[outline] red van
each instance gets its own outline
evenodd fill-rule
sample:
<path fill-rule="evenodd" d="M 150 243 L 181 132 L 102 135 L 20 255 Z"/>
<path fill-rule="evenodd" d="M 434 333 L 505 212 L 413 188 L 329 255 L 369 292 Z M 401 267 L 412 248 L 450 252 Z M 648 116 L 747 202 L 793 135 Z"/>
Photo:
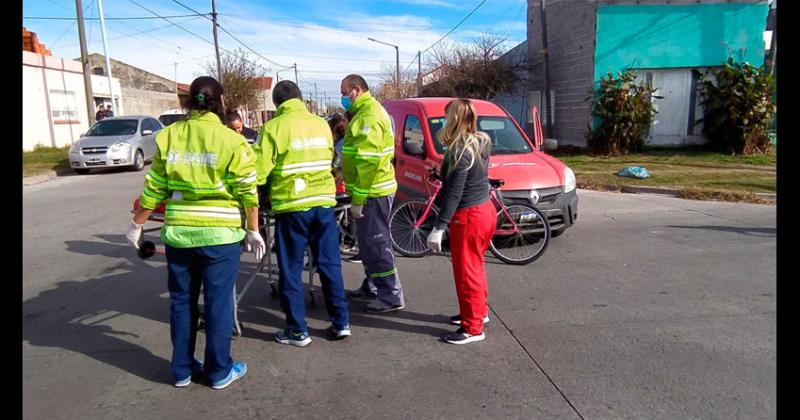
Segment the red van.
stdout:
<path fill-rule="evenodd" d="M 541 149 L 543 139 L 537 111 L 533 109 L 536 135 L 535 142 L 531 141 L 513 118 L 501 107 L 488 101 L 472 100 L 478 114 L 478 129 L 488 134 L 492 140 L 492 151 L 489 164 L 489 177 L 502 179 L 506 182 L 501 189 L 503 198 L 508 203 L 519 201 L 534 205 L 546 213 L 552 227 L 553 236 L 559 235 L 576 221 L 578 204 L 575 175 L 572 170 L 559 160 L 544 153 Z M 437 134 L 443 126 L 446 105 L 455 98 L 410 98 L 412 99 L 389 100 L 382 103 L 393 120 L 395 132 L 395 164 L 396 178 L 399 185 L 396 197 L 397 202 L 412 198 L 428 198 L 427 174 L 434 165 L 440 167 L 444 149 L 437 139 Z"/>

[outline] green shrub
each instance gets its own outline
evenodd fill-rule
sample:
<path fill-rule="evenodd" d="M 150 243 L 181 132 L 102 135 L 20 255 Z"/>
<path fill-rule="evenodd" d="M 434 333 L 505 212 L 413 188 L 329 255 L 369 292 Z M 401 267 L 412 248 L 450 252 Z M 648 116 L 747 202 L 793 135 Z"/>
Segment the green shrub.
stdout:
<path fill-rule="evenodd" d="M 744 154 L 769 153 L 771 147 L 769 133 L 769 124 L 776 107 L 773 98 L 775 86 L 774 78 L 763 65 L 759 68 L 747 63 L 737 63 L 732 56 L 722 66 L 713 68 L 701 77 L 699 88 L 703 98 L 701 102 L 704 108 L 704 131 L 713 147 L 720 151 L 733 154 Z"/>
<path fill-rule="evenodd" d="M 617 155 L 640 151 L 645 143 L 645 137 L 653 121 L 653 114 L 656 112 L 652 102 L 653 94 L 655 90 L 649 83 L 636 83 L 636 76 L 630 69 L 618 74 L 618 79 L 611 73 L 601 79 L 597 90 L 592 92 L 593 98 L 592 115 L 597 122 L 596 127 L 587 134 L 587 147 L 591 153 L 603 155 Z"/>

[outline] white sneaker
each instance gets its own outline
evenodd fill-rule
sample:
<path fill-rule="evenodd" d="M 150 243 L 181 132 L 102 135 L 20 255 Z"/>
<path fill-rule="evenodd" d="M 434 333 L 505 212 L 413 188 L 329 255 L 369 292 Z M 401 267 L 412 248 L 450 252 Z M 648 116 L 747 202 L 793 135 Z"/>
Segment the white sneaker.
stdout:
<path fill-rule="evenodd" d="M 332 324 L 331 329 L 332 333 L 339 339 L 343 339 L 347 337 L 351 336 L 351 333 L 349 324 L 340 330 L 339 330 L 334 326 Z"/>

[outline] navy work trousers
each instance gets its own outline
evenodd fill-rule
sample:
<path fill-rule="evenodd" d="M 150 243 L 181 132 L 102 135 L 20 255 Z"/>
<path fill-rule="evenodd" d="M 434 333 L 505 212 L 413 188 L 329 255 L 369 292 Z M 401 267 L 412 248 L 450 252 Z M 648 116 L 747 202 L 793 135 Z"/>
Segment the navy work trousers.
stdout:
<path fill-rule="evenodd" d="M 279 272 L 279 293 L 281 306 L 286 316 L 287 329 L 300 333 L 308 332 L 305 320 L 305 298 L 302 280 L 305 252 L 309 244 L 320 278 L 326 309 L 334 326 L 338 329 L 342 329 L 349 324 L 348 302 L 345 296 L 341 267 L 341 260 L 339 246 L 339 232 L 337 227 L 333 208 L 316 207 L 306 211 L 276 214 L 275 231 Z"/>
<path fill-rule="evenodd" d="M 198 300 L 202 284 L 205 318 L 206 346 L 204 362 L 206 374 L 212 382 L 225 378 L 232 368 L 233 360 L 230 354 L 233 325 L 233 292 L 240 265 L 241 244 L 237 242 L 232 244 L 191 248 L 175 248 L 167 245 L 165 249 L 168 263 L 168 286 L 171 302 L 171 314 L 170 321 L 173 350 L 171 368 L 176 380 L 181 380 L 191 375 L 191 369 L 194 357 L 199 315 Z"/>

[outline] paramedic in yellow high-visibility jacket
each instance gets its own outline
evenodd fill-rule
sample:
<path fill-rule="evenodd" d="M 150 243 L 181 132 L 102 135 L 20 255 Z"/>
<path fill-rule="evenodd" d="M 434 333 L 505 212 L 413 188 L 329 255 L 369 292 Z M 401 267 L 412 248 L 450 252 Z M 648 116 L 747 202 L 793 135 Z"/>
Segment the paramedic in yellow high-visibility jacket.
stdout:
<path fill-rule="evenodd" d="M 259 233 L 255 159 L 253 151 L 243 137 L 223 125 L 224 111 L 223 87 L 216 79 L 205 76 L 192 81 L 187 107 L 190 111 L 187 117 L 161 130 L 156 137 L 156 149 L 140 200 L 140 206 L 126 235 L 129 241 L 138 248 L 144 223 L 161 202 L 166 201 L 165 221 L 160 235 L 166 246 L 166 256 L 168 264 L 168 286 L 171 302 L 172 371 L 176 387 L 189 386 L 192 376 L 204 371 L 214 389 L 225 388 L 247 372 L 246 363 L 232 360 L 230 353 L 233 324 L 233 292 L 239 269 L 242 240 L 260 258 L 267 249 Z M 198 300 L 201 287 L 204 295 L 206 344 L 204 362 L 200 362 L 194 357 L 199 315 Z"/>
<path fill-rule="evenodd" d="M 392 249 L 389 226 L 389 220 L 392 204 L 397 187 L 392 160 L 394 156 L 394 134 L 391 120 L 385 109 L 370 93 L 366 81 L 360 75 L 350 74 L 341 81 L 342 104 L 353 116 L 347 125 L 342 151 L 342 170 L 347 193 L 353 198 L 351 213 L 356 221 L 359 252 L 366 275 L 360 288 L 348 292 L 349 297 L 373 300 L 367 306 L 366 311 L 370 313 L 384 313 L 403 309 L 405 305 L 402 286 L 399 279 Z"/>
<path fill-rule="evenodd" d="M 286 316 L 286 328 L 276 333 L 275 340 L 280 343 L 303 347 L 310 343 L 305 316 L 305 298 L 302 276 L 306 249 L 309 245 L 320 276 L 326 308 L 332 323 L 329 332 L 339 340 L 350 336 L 348 305 L 342 277 L 339 244 L 339 233 L 334 214 L 335 200 L 335 182 L 331 172 L 334 154 L 332 136 L 326 121 L 308 111 L 296 84 L 290 81 L 280 81 L 273 90 L 272 99 L 277 108 L 275 116 L 262 127 L 254 148 L 257 158 L 257 177 L 259 185 L 269 184 L 269 200 L 276 219 L 275 231 L 279 276 L 279 293 L 281 306 Z"/>

